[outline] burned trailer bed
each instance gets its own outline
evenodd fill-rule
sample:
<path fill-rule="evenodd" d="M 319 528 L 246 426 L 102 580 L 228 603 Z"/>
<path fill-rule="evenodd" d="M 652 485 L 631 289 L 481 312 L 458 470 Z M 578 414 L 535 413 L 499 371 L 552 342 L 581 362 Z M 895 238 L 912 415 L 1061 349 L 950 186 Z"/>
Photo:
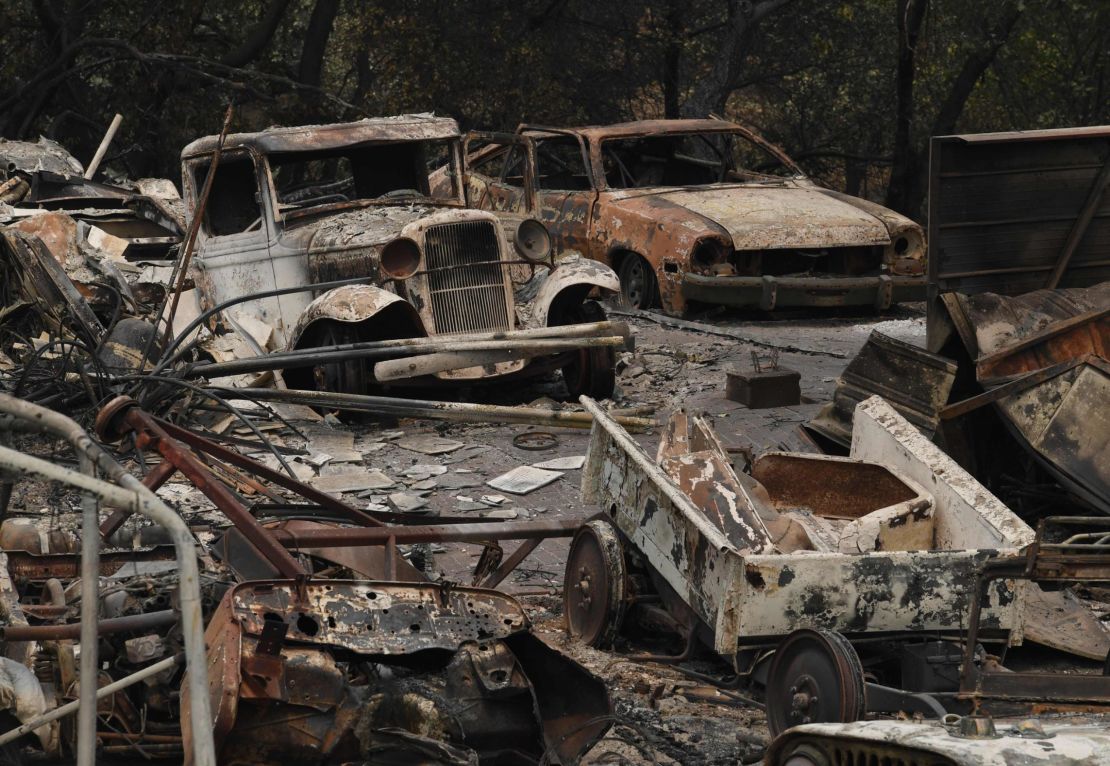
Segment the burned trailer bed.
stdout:
<path fill-rule="evenodd" d="M 755 461 L 750 476 L 733 470 L 728 454 L 704 421 L 678 413 L 664 436 L 657 463 L 592 401 L 582 399 L 595 418 L 583 482 L 583 499 L 601 507 L 633 559 L 644 563 L 653 584 L 677 623 L 688 622 L 691 635 L 699 631 L 718 654 L 738 666 L 738 652 L 745 648 L 774 645 L 784 636 L 803 627 L 837 632 L 853 640 L 921 633 L 934 637 L 958 637 L 964 629 L 972 585 L 983 562 L 1003 549 L 1018 549 L 1028 528 L 1015 518 L 1011 528 L 990 517 L 976 518 L 975 505 L 936 502 L 933 494 L 899 469 L 853 459 L 771 452 Z M 983 636 L 1020 642 L 1022 592 L 1008 583 L 995 583 L 983 612 Z M 577 609 L 595 614 L 600 595 L 595 569 L 580 566 L 573 546 L 568 561 L 568 625 L 575 634 L 575 599 L 587 601 Z M 949 531 L 955 528 L 990 528 L 997 543 L 990 547 L 959 549 Z M 602 621 L 619 622 L 623 609 L 611 604 Z M 620 595 L 609 576 L 609 601 Z M 886 415 L 911 428 L 890 407 Z M 931 480 L 943 484 L 947 478 L 934 473 Z M 937 494 L 959 491 L 945 486 Z M 599 557 L 613 562 L 612 553 Z"/>

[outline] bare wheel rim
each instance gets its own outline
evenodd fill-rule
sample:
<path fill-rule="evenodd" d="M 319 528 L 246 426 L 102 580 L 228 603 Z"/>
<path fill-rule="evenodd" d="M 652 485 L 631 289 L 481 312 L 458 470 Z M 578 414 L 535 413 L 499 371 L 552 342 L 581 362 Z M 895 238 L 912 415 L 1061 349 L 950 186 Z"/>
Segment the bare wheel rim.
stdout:
<path fill-rule="evenodd" d="M 586 524 L 575 535 L 567 561 L 564 588 L 564 608 L 568 632 L 573 637 L 590 646 L 601 648 L 611 644 L 619 631 L 625 607 L 626 577 L 622 545 L 616 531 L 608 521 L 597 519 Z"/>
<path fill-rule="evenodd" d="M 645 305 L 647 282 L 643 261 L 639 258 L 632 255 L 633 260 L 626 271 L 625 296 L 630 306 L 642 309 Z"/>
<path fill-rule="evenodd" d="M 780 643 L 772 660 L 766 690 L 767 718 L 771 734 L 776 735 L 794 726 L 809 723 L 849 722 L 857 720 L 865 713 L 866 707 L 862 665 L 852 645 L 838 632 L 819 629 L 802 629 L 792 633 Z"/>

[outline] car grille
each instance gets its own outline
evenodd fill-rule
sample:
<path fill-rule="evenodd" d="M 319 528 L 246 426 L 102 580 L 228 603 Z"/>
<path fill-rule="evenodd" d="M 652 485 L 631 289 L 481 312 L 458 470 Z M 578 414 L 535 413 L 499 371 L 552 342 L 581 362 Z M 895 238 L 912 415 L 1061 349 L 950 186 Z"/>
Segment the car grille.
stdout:
<path fill-rule="evenodd" d="M 863 744 L 835 742 L 830 744 L 832 766 L 944 766 L 948 763 L 947 759 L 909 752 L 905 753 L 885 748 L 878 750 Z"/>
<path fill-rule="evenodd" d="M 502 267 L 496 226 L 488 221 L 466 221 L 430 226 L 425 233 L 426 272 L 432 315 L 437 333 L 443 334 L 473 331 L 490 331 L 511 329 L 505 282 L 505 272 Z"/>

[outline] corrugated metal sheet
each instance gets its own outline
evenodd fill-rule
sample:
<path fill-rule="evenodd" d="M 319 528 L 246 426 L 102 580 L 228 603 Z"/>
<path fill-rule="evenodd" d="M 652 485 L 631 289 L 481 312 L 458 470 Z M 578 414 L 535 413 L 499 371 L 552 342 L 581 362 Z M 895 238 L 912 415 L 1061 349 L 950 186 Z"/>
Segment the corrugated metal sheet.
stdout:
<path fill-rule="evenodd" d="M 931 142 L 929 209 L 929 273 L 930 295 L 953 291 L 969 294 L 989 291 L 1010 296 L 1046 287 L 1069 236 L 1110 158 L 1110 126 L 1078 129 L 936 137 Z M 1110 194 L 1104 190 L 1097 195 L 1092 216 L 1060 280 L 1059 287 L 1082 287 L 1110 280 Z"/>

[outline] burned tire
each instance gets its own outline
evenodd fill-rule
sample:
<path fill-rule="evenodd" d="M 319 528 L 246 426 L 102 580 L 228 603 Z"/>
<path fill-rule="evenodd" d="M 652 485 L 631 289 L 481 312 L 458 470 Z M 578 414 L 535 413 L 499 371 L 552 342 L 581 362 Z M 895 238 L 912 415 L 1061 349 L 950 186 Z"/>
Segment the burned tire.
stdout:
<path fill-rule="evenodd" d="M 620 263 L 619 276 L 623 302 L 628 307 L 641 310 L 647 310 L 655 307 L 659 304 L 658 283 L 654 271 L 650 265 L 643 257 L 633 253 L 628 253 Z"/>
<path fill-rule="evenodd" d="M 570 396 L 576 400 L 583 394 L 598 400 L 612 398 L 616 384 L 616 350 L 612 347 L 581 348 L 576 354 L 574 359 L 562 368 L 564 380 Z M 585 301 L 572 312 L 570 317 L 571 323 L 606 321 L 607 316 L 603 308 L 595 301 Z"/>
<path fill-rule="evenodd" d="M 369 366 L 364 358 L 313 366 L 313 378 L 317 390 L 339 393 L 364 395 L 370 393 L 373 376 Z M 334 320 L 325 320 L 320 328 L 314 345 L 327 346 L 354 343 L 360 341 L 358 325 Z"/>
<path fill-rule="evenodd" d="M 567 631 L 570 636 L 592 647 L 605 648 L 610 647 L 620 631 L 627 605 L 627 570 L 622 542 L 614 525 L 605 519 L 599 518 L 590 521 L 578 530 L 573 539 L 567 559 L 563 597 Z"/>
<path fill-rule="evenodd" d="M 771 734 L 775 736 L 796 725 L 812 723 L 852 722 L 860 719 L 866 713 L 866 699 L 862 664 L 854 648 L 843 635 L 834 631 L 819 629 L 800 629 L 791 633 L 780 642 L 771 661 L 766 690 L 767 721 Z"/>

